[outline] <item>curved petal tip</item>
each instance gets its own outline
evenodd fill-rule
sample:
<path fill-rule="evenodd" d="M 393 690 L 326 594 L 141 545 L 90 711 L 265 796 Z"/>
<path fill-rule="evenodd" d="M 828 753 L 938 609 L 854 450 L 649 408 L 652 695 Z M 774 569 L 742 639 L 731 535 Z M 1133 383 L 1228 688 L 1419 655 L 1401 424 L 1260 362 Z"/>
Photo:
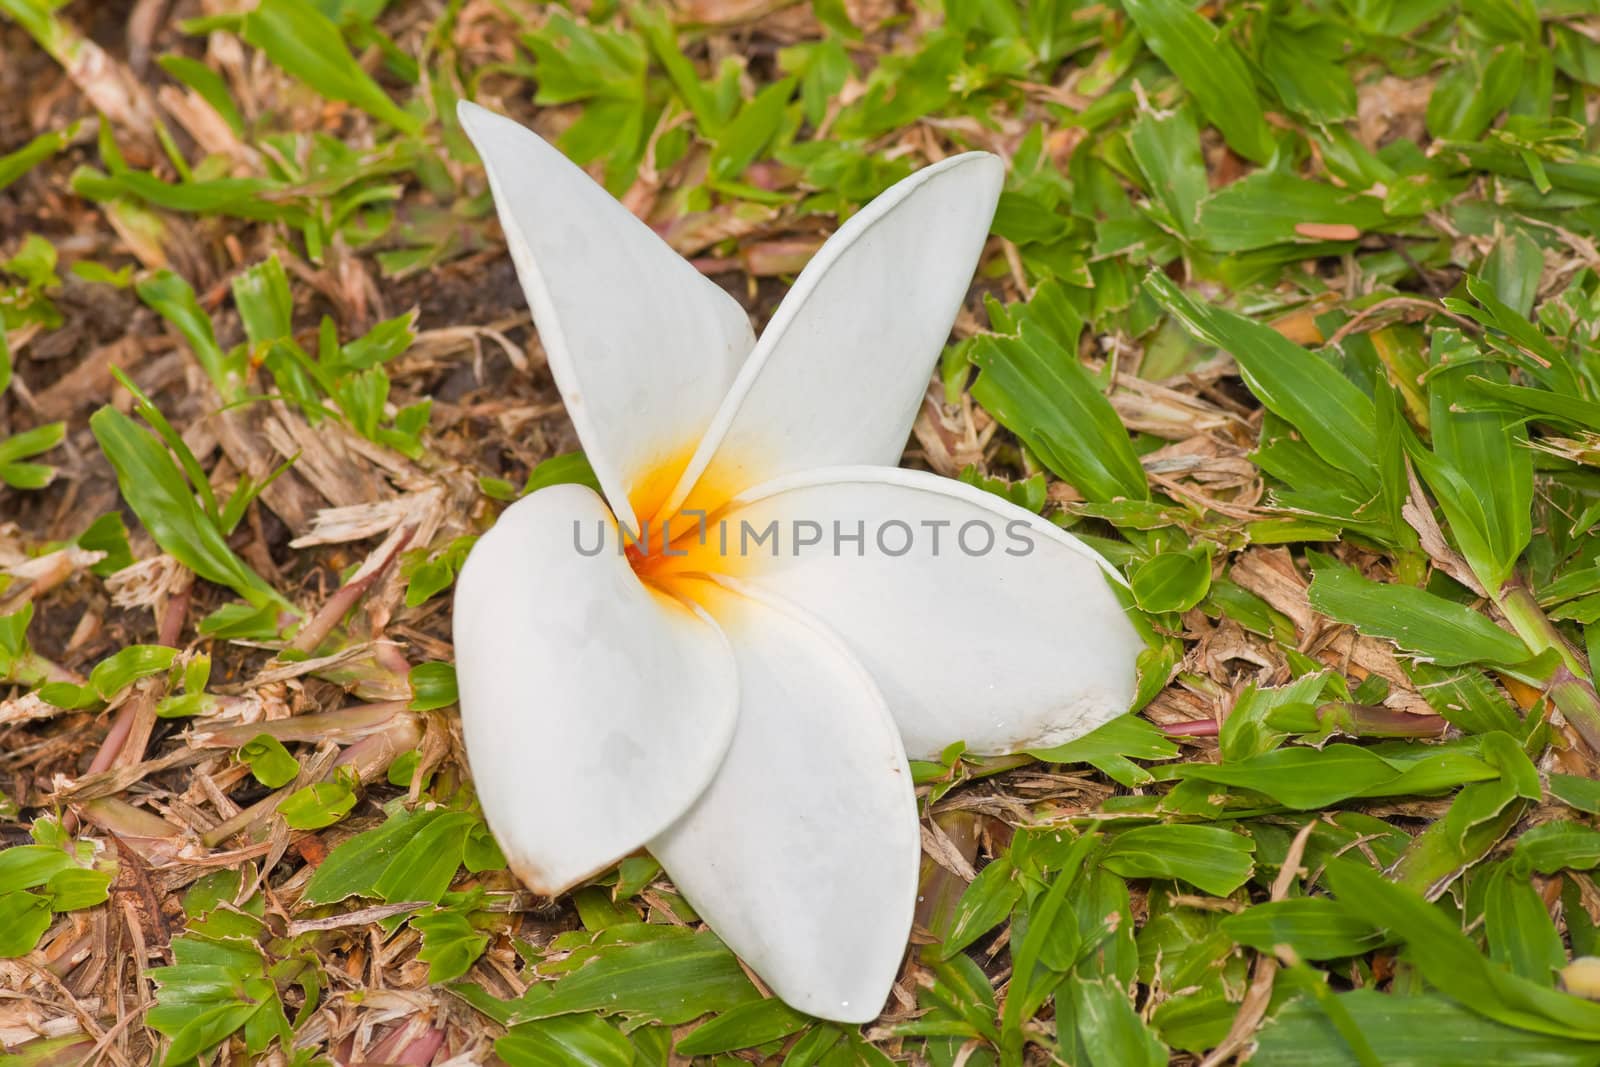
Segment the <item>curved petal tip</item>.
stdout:
<path fill-rule="evenodd" d="M 789 1005 L 818 1017 L 849 1023 L 867 1022 L 880 1014 L 904 955 L 915 904 L 920 855 L 917 807 L 909 768 L 892 720 L 872 679 L 836 639 L 804 617 L 730 591 L 708 590 L 699 598 L 729 639 L 739 674 L 740 712 L 732 747 L 714 779 L 692 809 L 648 845 L 689 901 L 726 943 Z"/>

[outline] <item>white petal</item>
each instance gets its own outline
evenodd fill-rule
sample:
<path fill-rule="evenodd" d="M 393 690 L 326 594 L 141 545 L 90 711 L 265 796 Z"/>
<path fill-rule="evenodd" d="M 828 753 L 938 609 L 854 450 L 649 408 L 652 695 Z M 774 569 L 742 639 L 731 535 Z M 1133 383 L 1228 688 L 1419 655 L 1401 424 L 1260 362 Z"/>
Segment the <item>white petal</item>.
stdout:
<path fill-rule="evenodd" d="M 689 505 L 721 503 L 715 498 L 797 470 L 840 464 L 895 464 L 901 455 L 931 372 L 968 290 L 1001 190 L 1005 167 L 997 156 L 974 151 L 922 169 L 886 191 L 841 226 L 803 270 L 753 350 L 668 504 L 678 504 L 698 477 L 703 489 L 689 498 Z"/>
<path fill-rule="evenodd" d="M 788 1004 L 811 1015 L 845 1022 L 865 1022 L 879 1015 L 904 954 L 914 909 L 920 850 L 916 804 L 910 774 L 894 725 L 872 681 L 837 640 L 816 625 L 775 607 L 702 583 L 706 591 L 694 594 L 723 628 L 738 662 L 740 713 L 733 744 L 710 786 L 684 817 L 648 845 L 681 890 L 719 936 Z"/>
<path fill-rule="evenodd" d="M 759 533 L 777 519 L 781 544 L 753 547 L 744 558 L 709 562 L 816 615 L 846 643 L 876 680 L 898 723 L 911 758 L 932 758 L 950 743 L 963 739 L 974 753 L 995 754 L 1065 743 L 1128 710 L 1135 692 L 1135 660 L 1143 645 L 1108 583 L 1109 566 L 1084 544 L 1040 517 L 966 484 L 920 472 L 878 468 L 809 471 L 748 492 L 722 517 L 732 553 L 740 550 L 740 523 Z M 864 535 L 862 547 L 834 535 L 855 533 L 859 522 Z M 822 540 L 812 547 L 795 544 L 814 534 Z M 818 524 L 796 534 L 795 522 Z"/>
<path fill-rule="evenodd" d="M 456 584 L 453 624 L 461 711 L 469 765 L 488 822 L 514 871 L 534 890 L 552 895 L 598 872 L 643 844 L 689 807 L 713 775 L 730 742 L 737 713 L 737 686 L 731 654 L 717 628 L 676 601 L 647 589 L 617 552 L 613 522 L 600 496 L 579 485 L 556 485 L 538 491 L 511 506 L 472 549 Z M 608 527 L 606 550 L 590 557 L 580 553 L 597 545 L 601 523 Z"/>
<path fill-rule="evenodd" d="M 462 125 L 483 158 L 506 238 L 557 384 L 588 457 L 615 512 L 631 529 L 638 529 L 633 507 L 653 510 L 671 488 L 754 342 L 748 318 L 739 303 L 702 275 L 559 151 L 514 121 L 463 100 L 457 109 Z"/>

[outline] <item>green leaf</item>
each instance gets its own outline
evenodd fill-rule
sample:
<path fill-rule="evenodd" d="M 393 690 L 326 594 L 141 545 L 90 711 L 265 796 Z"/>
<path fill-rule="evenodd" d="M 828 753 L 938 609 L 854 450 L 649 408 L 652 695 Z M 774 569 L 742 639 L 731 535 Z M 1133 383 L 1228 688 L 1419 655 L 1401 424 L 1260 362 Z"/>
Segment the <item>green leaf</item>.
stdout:
<path fill-rule="evenodd" d="M 245 124 L 234 102 L 226 80 L 203 62 L 175 53 L 158 56 L 156 61 L 163 71 L 192 89 L 214 110 L 219 114 L 237 136 L 245 136 Z"/>
<path fill-rule="evenodd" d="M 802 1029 L 812 1021 L 809 1017 L 791 1008 L 775 997 L 739 1005 L 698 1027 L 678 1042 L 674 1051 L 681 1056 L 698 1056 L 750 1048 L 783 1038 Z"/>
<path fill-rule="evenodd" d="M 1307 897 L 1261 903 L 1222 919 L 1221 928 L 1237 942 L 1265 953 L 1272 953 L 1277 945 L 1288 945 L 1303 959 L 1320 960 L 1363 955 L 1383 945 L 1384 938 L 1375 926 L 1337 903 L 1320 897 Z"/>
<path fill-rule="evenodd" d="M 975 961 L 965 954 L 958 954 L 931 966 L 931 984 L 925 985 L 923 1004 L 931 1002 L 934 1008 L 924 1017 L 923 1024 L 934 1023 L 947 1031 L 951 1028 L 947 1018 L 967 1036 L 980 1036 L 993 1041 L 998 1036 L 994 1020 L 998 1004 L 989 978 Z"/>
<path fill-rule="evenodd" d="M 157 703 L 156 712 L 160 718 L 173 718 L 205 713 L 216 705 L 216 698 L 204 691 L 210 677 L 211 657 L 201 654 L 193 654 L 183 667 L 182 678 L 183 693 L 166 695 Z"/>
<path fill-rule="evenodd" d="M 408 608 L 416 608 L 452 585 L 456 579 L 459 570 L 476 539 L 470 536 L 464 536 L 455 539 L 434 557 L 420 560 L 413 554 L 403 565 L 408 581 L 405 601 Z"/>
<path fill-rule="evenodd" d="M 326 97 L 351 103 L 412 136 L 421 132 L 422 121 L 398 107 L 365 72 L 348 51 L 337 26 L 306 0 L 261 0 L 258 6 L 245 15 L 241 35 L 247 43 L 262 50 L 273 63 Z"/>
<path fill-rule="evenodd" d="M 601 492 L 598 480 L 586 456 L 581 452 L 572 452 L 551 457 L 537 464 L 530 473 L 520 495 L 524 496 L 549 485 L 570 483 L 585 485 L 597 493 Z"/>
<path fill-rule="evenodd" d="M 511 1067 L 631 1067 L 637 1062 L 633 1043 L 615 1028 L 596 1015 L 576 1015 L 526 1023 L 513 1027 L 494 1043 L 495 1053 Z"/>
<path fill-rule="evenodd" d="M 89 684 L 102 699 L 109 700 L 124 688 L 139 678 L 169 671 L 178 653 L 171 647 L 159 645 L 130 645 L 97 664 L 90 673 Z"/>
<path fill-rule="evenodd" d="M 1509 384 L 1474 375 L 1466 379 L 1479 399 L 1476 407 L 1532 417 L 1589 433 L 1600 433 L 1600 403 L 1543 389 Z"/>
<path fill-rule="evenodd" d="M 1507 966 L 1516 974 L 1542 985 L 1551 985 L 1555 975 L 1567 962 L 1564 945 L 1542 898 L 1527 876 L 1519 875 L 1510 864 L 1501 864 L 1488 874 L 1484 898 L 1484 921 L 1491 959 Z"/>
<path fill-rule="evenodd" d="M 0 958 L 17 957 L 32 951 L 51 924 L 52 916 L 47 897 L 19 891 L 0 894 Z"/>
<path fill-rule="evenodd" d="M 1314 579 L 1308 593 L 1312 606 L 1335 620 L 1353 625 L 1363 634 L 1388 639 L 1404 650 L 1445 667 L 1477 663 L 1510 668 L 1526 662 L 1533 655 L 1522 640 L 1472 609 L 1411 586 L 1370 581 L 1353 569 L 1321 554 L 1311 553 Z"/>
<path fill-rule="evenodd" d="M 1426 112 L 1427 129 L 1436 139 L 1470 141 L 1481 136 L 1497 115 L 1509 105 L 1516 93 L 1524 68 L 1524 57 L 1521 47 L 1507 46 L 1492 49 L 1469 46 L 1465 50 L 1467 62 L 1451 65 L 1434 84 Z"/>
<path fill-rule="evenodd" d="M 1287 686 L 1259 688 L 1252 682 L 1239 694 L 1220 731 L 1219 748 L 1225 763 L 1235 763 L 1271 750 L 1284 739 L 1286 732 L 1271 725 L 1272 719 L 1285 708 L 1314 706 L 1330 683 L 1330 676 L 1323 671 L 1304 675 Z"/>
<path fill-rule="evenodd" d="M 276 341 L 291 338 L 293 333 L 293 299 L 286 272 L 279 257 L 274 254 L 237 274 L 231 284 L 234 300 L 247 335 L 254 345 L 264 347 Z"/>
<path fill-rule="evenodd" d="M 51 910 L 59 912 L 89 908 L 105 902 L 109 896 L 109 889 L 113 875 L 106 871 L 73 867 L 61 871 L 51 877 L 45 886 Z"/>
<path fill-rule="evenodd" d="M 1316 26 L 1310 32 L 1298 33 L 1284 28 L 1283 22 L 1275 22 L 1261 52 L 1260 61 L 1263 72 L 1287 107 L 1313 123 L 1322 124 L 1338 123 L 1356 117 L 1358 108 L 1356 87 L 1349 72 L 1339 61 L 1344 58 L 1337 46 L 1331 52 L 1316 48 Z"/>
<path fill-rule="evenodd" d="M 267 977 L 267 964 L 255 941 L 265 930 L 259 920 L 245 912 L 214 908 L 205 918 L 192 921 L 189 933 L 170 942 L 174 964 L 150 971 L 159 988 L 156 1004 L 145 1015 L 147 1025 L 173 1039 L 163 1064 L 178 1065 L 226 1039 L 243 1029 L 246 1049 L 254 1055 L 263 1051 L 275 1039 L 286 1045 L 292 1037 L 273 981 Z"/>
<path fill-rule="evenodd" d="M 1143 109 L 1128 131 L 1129 148 L 1149 184 L 1151 193 L 1165 209 L 1178 233 L 1192 236 L 1197 227 L 1199 205 L 1209 192 L 1199 133 L 1191 110 L 1185 106 L 1169 113 Z"/>
<path fill-rule="evenodd" d="M 19 490 L 37 490 L 45 488 L 53 482 L 56 470 L 48 465 L 23 462 L 9 462 L 0 467 L 0 481 L 6 485 Z"/>
<path fill-rule="evenodd" d="M 1450 530 L 1477 578 L 1491 594 L 1498 593 L 1509 579 L 1532 534 L 1533 462 L 1526 431 L 1516 419 L 1495 411 L 1476 408 L 1471 366 L 1456 366 L 1436 374 L 1431 378 L 1430 399 L 1433 451 L 1413 447 L 1412 458 L 1448 518 Z M 1473 347 L 1461 345 L 1448 352 L 1454 358 L 1469 359 L 1477 354 Z M 1435 348 L 1445 348 L 1450 342 L 1441 342 L 1444 330 L 1434 334 Z"/>
<path fill-rule="evenodd" d="M 241 761 L 247 764 L 256 780 L 266 787 L 274 789 L 286 785 L 298 776 L 300 769 L 299 763 L 278 740 L 269 734 L 262 733 L 241 747 L 238 754 Z"/>
<path fill-rule="evenodd" d="M 814 43 L 797 45 L 779 52 L 781 69 L 801 77 L 801 97 L 805 118 L 814 127 L 820 126 L 834 100 L 856 70 L 849 53 L 838 39 L 830 37 Z M 822 0 L 813 5 L 813 12 L 821 21 L 827 8 L 837 8 L 842 16 L 843 0 Z"/>
<path fill-rule="evenodd" d="M 76 544 L 84 550 L 104 552 L 106 557 L 91 567 L 92 572 L 98 577 L 106 577 L 132 564 L 134 560 L 128 540 L 126 528 L 120 513 L 113 511 L 103 515 L 91 522 L 76 539 Z"/>
<path fill-rule="evenodd" d="M 488 946 L 488 937 L 473 926 L 467 915 L 453 909 L 442 909 L 430 914 L 417 915 L 410 924 L 421 933 L 424 942 L 417 958 L 429 964 L 428 979 L 430 983 L 449 982 L 464 975 Z"/>
<path fill-rule="evenodd" d="M 578 118 L 563 134 L 559 144 L 567 155 L 582 166 L 598 159 L 606 160 L 606 187 L 619 195 L 633 178 L 650 131 L 645 123 L 654 121 L 646 87 L 649 52 L 636 33 L 596 30 L 558 10 L 523 38 L 535 57 L 536 103 L 548 105 L 587 101 Z"/>
<path fill-rule="evenodd" d="M 242 351 L 236 355 L 226 355 L 216 340 L 211 320 L 200 307 L 196 296 L 186 279 L 168 270 L 160 270 L 141 280 L 134 288 L 140 298 L 179 331 L 225 404 L 230 403 L 244 395 L 244 366 Z"/>
<path fill-rule="evenodd" d="M 57 874 L 74 866 L 72 858 L 62 849 L 40 844 L 13 846 L 0 852 L 0 893 L 36 888 L 44 885 Z"/>
<path fill-rule="evenodd" d="M 1476 1065 L 1502 1064 L 1520 1067 L 1592 1067 L 1596 1058 L 1596 1046 L 1579 1038 L 1531 1032 L 1503 1025 L 1435 993 L 1407 995 L 1362 989 L 1330 996 L 1373 1048 L 1381 1051 L 1383 1067 L 1440 1067 L 1445 1064 Z M 1250 1067 L 1372 1067 L 1358 1058 L 1315 997 L 1303 996 L 1287 1002 L 1259 1032 Z"/>
<path fill-rule="evenodd" d="M 409 706 L 413 710 L 424 711 L 437 709 L 457 703 L 458 694 L 455 668 L 453 664 L 442 662 L 428 662 L 413 667 L 409 673 L 409 682 L 413 696 Z"/>
<path fill-rule="evenodd" d="M 1199 207 L 1197 237 L 1205 247 L 1217 252 L 1241 252 L 1283 244 L 1318 244 L 1334 241 L 1353 241 L 1362 233 L 1382 228 L 1389 222 L 1382 199 L 1276 171 L 1260 171 L 1228 185 L 1205 199 Z M 1337 232 L 1327 227 L 1351 227 L 1349 236 L 1325 236 Z"/>
<path fill-rule="evenodd" d="M 674 26 L 664 10 L 641 4 L 631 7 L 628 19 L 642 34 L 671 81 L 675 91 L 694 117 L 696 126 L 702 135 L 714 139 L 719 137 L 725 121 L 725 111 L 699 76 L 692 61 L 684 53 L 678 41 Z"/>
<path fill-rule="evenodd" d="M 1122 715 L 1075 740 L 1049 749 L 1029 750 L 1029 754 L 1045 762 L 1066 764 L 1088 763 L 1120 784 L 1130 787 L 1152 781 L 1150 774 L 1130 759 L 1168 760 L 1179 754 L 1179 748 L 1148 721 L 1136 715 Z"/>
<path fill-rule="evenodd" d="M 626 99 L 642 94 L 648 56 L 644 45 L 634 34 L 593 28 L 558 9 L 541 27 L 527 35 L 526 42 L 537 60 L 537 104 L 564 104 L 599 96 Z"/>
<path fill-rule="evenodd" d="M 1406 506 L 1410 498 L 1411 478 L 1406 462 L 1406 446 L 1410 435 L 1401 410 L 1402 404 L 1399 392 L 1382 379 L 1374 381 L 1374 405 L 1379 453 L 1377 458 L 1380 484 L 1378 507 L 1388 528 L 1386 539 L 1408 555 L 1420 554 L 1420 540 L 1406 519 Z"/>
<path fill-rule="evenodd" d="M 954 909 L 938 913 L 939 923 L 934 932 L 942 940 L 932 950 L 937 959 L 949 959 L 1004 921 L 1023 895 L 1023 887 L 1010 856 L 1002 855 L 983 868 L 966 888 Z"/>
<path fill-rule="evenodd" d="M 1512 854 L 1514 868 L 1519 871 L 1551 874 L 1564 870 L 1588 870 L 1600 865 L 1600 831 L 1569 820 L 1555 820 L 1530 828 L 1518 838 Z"/>
<path fill-rule="evenodd" d="M 1013 482 L 1003 478 L 988 477 L 981 474 L 976 465 L 968 464 L 958 473 L 957 480 L 998 496 L 1017 506 L 1037 514 L 1043 511 L 1047 502 L 1047 478 L 1042 472 L 1027 479 Z"/>
<path fill-rule="evenodd" d="M 318 829 L 331 825 L 344 817 L 355 805 L 357 798 L 349 783 L 341 778 L 315 783 L 285 797 L 278 805 L 278 811 L 290 828 L 302 830 Z"/>
<path fill-rule="evenodd" d="M 1231 147 L 1243 157 L 1263 165 L 1274 155 L 1275 145 L 1256 92 L 1249 66 L 1234 44 L 1182 0 L 1123 0 L 1123 5 L 1151 50 L 1169 67 L 1196 100 L 1203 114 L 1221 131 Z"/>
<path fill-rule="evenodd" d="M 469 833 L 480 824 L 477 816 L 461 811 L 447 811 L 418 829 L 396 852 L 393 858 L 372 882 L 372 890 L 388 903 L 422 899 L 436 904 L 444 895 L 462 863 Z"/>
<path fill-rule="evenodd" d="M 62 283 L 56 272 L 59 256 L 54 244 L 38 234 L 30 233 L 24 239 L 19 250 L 0 264 L 1 269 L 22 279 L 30 291 L 56 288 Z"/>
<path fill-rule="evenodd" d="M 27 457 L 38 455 L 57 447 L 65 438 L 66 424 L 58 422 L 41 425 L 0 441 L 0 482 L 17 489 L 34 490 L 45 488 L 54 480 L 55 470 L 50 466 L 22 461 Z"/>
<path fill-rule="evenodd" d="M 507 1003 L 510 1022 L 547 1018 L 574 1012 L 596 1012 L 677 1025 L 710 1012 L 723 1012 L 758 996 L 731 953 L 712 932 L 675 931 L 648 941 L 599 947 L 592 960 L 557 981 L 534 985 L 521 997 Z"/>
<path fill-rule="evenodd" d="M 1019 943 L 1012 942 L 1013 975 L 1000 1021 L 1003 1039 L 1014 1046 L 1019 1042 L 1021 1025 L 1043 1002 L 1053 982 L 1053 975 L 1040 976 L 1041 965 L 1048 972 L 1052 962 L 1062 969 L 1074 963 L 1084 931 L 1067 902 L 1069 891 L 1080 886 L 1090 875 L 1085 866 L 1088 857 L 1100 849 L 1099 834 L 1085 833 L 1069 841 L 1063 854 L 1051 857 L 1053 876 L 1045 893 L 1031 900 L 1027 912 L 1026 932 Z M 1093 899 L 1093 894 L 1081 893 L 1085 899 Z M 1117 881 L 1125 897 L 1127 888 Z"/>
<path fill-rule="evenodd" d="M 401 852 L 425 827 L 447 814 L 442 808 L 420 808 L 409 811 L 398 807 L 382 825 L 349 838 L 333 848 L 307 884 L 301 899 L 308 904 L 330 904 L 355 895 L 377 897 L 376 884 Z"/>
<path fill-rule="evenodd" d="M 1483 758 L 1476 758 L 1463 748 L 1439 744 L 1401 742 L 1368 746 L 1370 751 L 1380 752 L 1387 761 L 1401 771 L 1400 777 L 1362 791 L 1361 797 L 1375 797 L 1438 793 L 1460 786 L 1483 782 L 1498 778 L 1512 796 L 1526 795 L 1521 791 L 1522 768 L 1507 768 L 1493 753 L 1493 745 L 1480 745 Z"/>
<path fill-rule="evenodd" d="M 6 465 L 23 458 L 40 454 L 56 447 L 65 439 L 66 423 L 57 422 L 44 424 L 11 436 L 0 442 L 0 466 Z"/>
<path fill-rule="evenodd" d="M 1585 1037 L 1600 1041 L 1600 1005 L 1531 983 L 1491 963 L 1441 910 L 1363 866 L 1344 860 L 1331 861 L 1325 876 L 1340 903 L 1356 915 L 1381 923 L 1393 936 L 1405 942 L 1408 957 L 1427 981 L 1451 998 L 1489 1018 L 1524 1030 L 1564 1037 Z"/>
<path fill-rule="evenodd" d="M 224 1002 L 203 1008 L 189 1017 L 183 1025 L 174 1031 L 163 1065 L 183 1064 L 193 1060 L 202 1052 L 218 1044 L 243 1027 L 257 1010 L 257 1004 L 246 1002 Z"/>
<path fill-rule="evenodd" d="M 114 408 L 106 406 L 90 417 L 91 428 L 116 472 L 121 494 L 161 548 L 203 578 L 231 588 L 257 608 L 273 607 L 289 608 L 281 596 L 231 551 L 223 537 L 196 502 L 176 464 L 157 439 Z"/>
<path fill-rule="evenodd" d="M 75 122 L 63 129 L 45 132 L 34 138 L 21 148 L 0 157 L 0 190 L 17 180 L 38 164 L 61 150 L 76 138 L 81 127 L 81 122 Z M 0 382 L 0 391 L 5 387 Z"/>
<path fill-rule="evenodd" d="M 1399 884 L 1423 892 L 1434 893 L 1448 886 L 1472 864 L 1482 859 L 1509 830 L 1528 805 L 1518 798 L 1513 784 L 1506 778 L 1469 783 L 1460 790 L 1443 817 L 1429 824 L 1409 845 L 1394 868 Z"/>
<path fill-rule="evenodd" d="M 1543 268 L 1543 258 L 1541 246 L 1525 229 L 1519 227 L 1499 236 L 1482 266 L 1482 280 L 1491 286 L 1499 300 L 1507 307 L 1524 317 L 1531 314 L 1537 295 Z"/>
<path fill-rule="evenodd" d="M 1074 347 L 1083 324 L 1078 320 L 1057 339 L 1031 320 L 1023 322 L 1018 338 L 979 337 L 969 356 L 982 372 L 971 388 L 973 396 L 996 418 L 1018 435 L 1050 470 L 1071 482 L 1089 500 L 1147 499 L 1149 494 L 1144 472 L 1117 414 L 1077 359 Z"/>
<path fill-rule="evenodd" d="M 1140 827 L 1125 831 L 1113 837 L 1102 859 L 1104 868 L 1124 877 L 1157 878 L 1176 878 L 1215 896 L 1227 896 L 1244 883 L 1253 871 L 1253 841 L 1242 835 L 1217 826 L 1171 824 Z"/>
<path fill-rule="evenodd" d="M 1182 764 L 1171 768 L 1174 776 L 1241 788 L 1264 794 L 1289 807 L 1308 811 L 1324 807 L 1395 780 L 1401 772 L 1365 748 L 1347 744 L 1334 744 L 1321 749 L 1295 746 L 1271 750 L 1236 762 L 1220 764 Z"/>
<path fill-rule="evenodd" d="M 350 411 L 344 395 L 359 386 L 360 376 L 341 379 L 335 371 L 336 360 L 313 361 L 293 338 L 293 298 L 286 271 L 276 253 L 235 275 L 231 286 L 235 303 L 250 343 L 242 347 L 269 369 L 279 390 L 299 404 L 313 423 L 326 412 L 317 390 L 337 398 L 353 428 L 370 439 L 375 429 L 376 411 L 366 425 Z M 323 341 L 331 343 L 332 321 L 324 320 Z"/>
<path fill-rule="evenodd" d="M 1088 1054 L 1089 1063 L 1096 1067 L 1164 1067 L 1169 1061 L 1168 1050 L 1140 1017 L 1125 989 L 1115 981 L 1076 978 L 1071 982 L 1072 1004 L 1079 1041 Z"/>
<path fill-rule="evenodd" d="M 1508 699 L 1492 685 L 1482 671 L 1471 669 L 1447 670 L 1422 661 L 1403 664 L 1416 687 L 1437 713 L 1467 734 L 1476 734 L 1499 730 L 1514 734 L 1519 728 L 1520 718 Z"/>
<path fill-rule="evenodd" d="M 720 134 L 712 151 L 709 163 L 710 177 L 714 180 L 730 180 L 738 178 L 762 153 L 772 142 L 781 128 L 797 81 L 793 78 L 786 78 L 764 86 L 741 110 L 737 116 Z"/>
<path fill-rule="evenodd" d="M 1130 575 L 1130 586 L 1136 601 L 1141 609 L 1154 613 L 1187 611 L 1201 601 L 1210 589 L 1212 565 L 1209 553 L 1201 548 L 1182 552 L 1162 552 L 1142 562 Z"/>
<path fill-rule="evenodd" d="M 1369 497 L 1378 493 L 1376 416 L 1372 400 L 1328 363 L 1290 341 L 1270 327 L 1221 308 L 1195 303 L 1164 275 L 1154 271 L 1145 278 L 1148 292 L 1199 340 L 1232 354 L 1247 385 L 1268 409 L 1295 427 L 1316 454 L 1333 466 L 1353 477 Z"/>
<path fill-rule="evenodd" d="M 504 855 L 486 824 L 480 820 L 469 828 L 463 847 L 462 865 L 471 873 L 506 869 L 507 863 Z"/>
<path fill-rule="evenodd" d="M 1552 773 L 1547 776 L 1550 795 L 1571 807 L 1589 814 L 1600 814 L 1600 782 L 1582 776 L 1556 773 Z"/>
<path fill-rule="evenodd" d="M 201 620 L 198 629 L 201 635 L 228 640 L 244 640 L 267 641 L 277 638 L 280 632 L 280 612 L 278 608 L 270 604 L 257 607 L 247 603 L 232 603 L 224 605 Z"/>
<path fill-rule="evenodd" d="M 416 339 L 415 328 L 417 312 L 413 310 L 378 323 L 361 337 L 346 343 L 340 347 L 337 362 L 329 369 L 341 373 L 351 370 L 366 370 L 390 362 L 408 350 Z"/>
<path fill-rule="evenodd" d="M 646 854 L 626 857 L 618 865 L 618 878 L 613 890 L 613 899 L 620 901 L 633 897 L 643 890 L 661 874 L 662 869 L 658 861 Z"/>

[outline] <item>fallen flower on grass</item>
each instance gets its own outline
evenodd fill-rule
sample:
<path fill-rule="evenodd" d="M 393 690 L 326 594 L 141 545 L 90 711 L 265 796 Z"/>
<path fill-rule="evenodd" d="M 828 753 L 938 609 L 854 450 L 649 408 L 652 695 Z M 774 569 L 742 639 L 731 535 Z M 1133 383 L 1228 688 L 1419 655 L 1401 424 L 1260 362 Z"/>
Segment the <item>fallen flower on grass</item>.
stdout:
<path fill-rule="evenodd" d="M 978 755 L 1061 745 L 1125 711 L 1132 700 L 1139 640 L 1106 579 L 1110 567 L 1060 528 L 987 492 L 930 474 L 894 468 L 983 246 L 1004 176 L 998 157 L 968 152 L 915 172 L 849 219 L 801 273 L 758 343 L 743 309 L 551 146 L 510 120 L 465 103 L 460 119 L 484 159 L 506 237 L 556 379 L 604 496 L 576 483 L 547 486 L 509 507 L 470 553 L 457 584 L 454 621 L 460 701 L 469 761 L 486 816 L 514 871 L 536 891 L 559 894 L 645 846 L 719 936 L 791 1006 L 828 1019 L 865 1022 L 879 1014 L 907 944 L 919 865 L 918 813 L 907 758 L 932 758 L 956 740 Z M 612 550 L 592 550 L 597 530 Z"/>

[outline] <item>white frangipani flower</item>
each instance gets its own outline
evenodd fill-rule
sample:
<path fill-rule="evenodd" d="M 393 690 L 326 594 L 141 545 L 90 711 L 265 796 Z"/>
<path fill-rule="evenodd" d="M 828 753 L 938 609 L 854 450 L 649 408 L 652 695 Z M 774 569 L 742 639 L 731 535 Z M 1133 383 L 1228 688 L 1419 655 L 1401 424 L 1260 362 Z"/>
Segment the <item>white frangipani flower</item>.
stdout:
<path fill-rule="evenodd" d="M 1004 176 L 998 157 L 970 152 L 917 171 L 845 222 L 801 274 L 757 342 L 742 308 L 550 145 L 505 117 L 463 103 L 459 116 L 484 160 L 501 221 L 553 372 L 605 498 L 575 484 L 546 487 L 511 505 L 472 551 L 456 585 L 454 629 L 467 755 L 487 819 L 516 874 L 539 893 L 559 894 L 644 846 L 716 932 L 791 1006 L 831 1020 L 864 1022 L 878 1015 L 904 953 L 916 898 L 920 834 L 907 758 L 930 758 L 960 739 L 975 753 L 1004 753 L 1070 741 L 1128 709 L 1139 640 L 1105 578 L 1110 569 L 1091 550 L 1050 523 L 964 483 L 894 468 L 984 243 Z"/>

